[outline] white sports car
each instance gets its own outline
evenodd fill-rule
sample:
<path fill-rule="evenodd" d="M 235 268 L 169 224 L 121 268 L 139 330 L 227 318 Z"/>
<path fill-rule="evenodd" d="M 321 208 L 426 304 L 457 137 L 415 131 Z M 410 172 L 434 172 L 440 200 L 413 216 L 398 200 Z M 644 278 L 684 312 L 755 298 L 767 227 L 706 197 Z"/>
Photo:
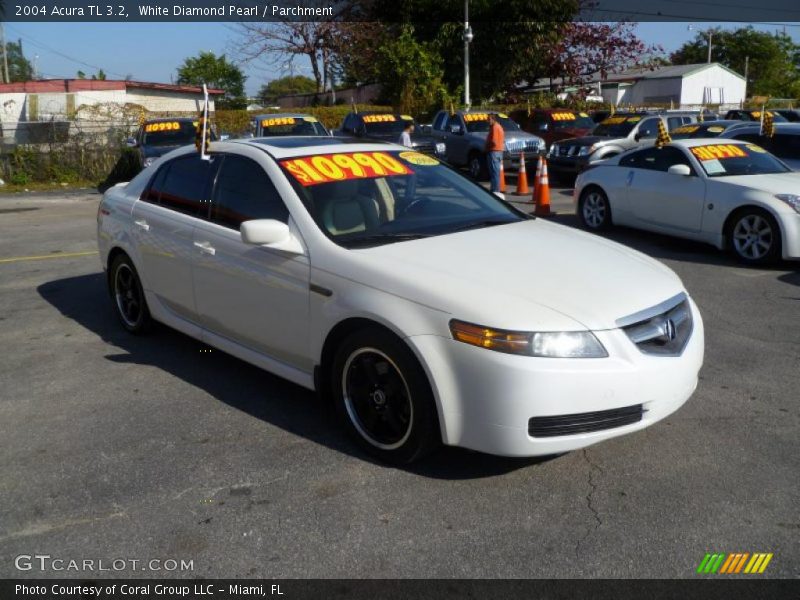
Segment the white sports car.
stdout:
<path fill-rule="evenodd" d="M 131 181 L 108 190 L 98 209 L 98 241 L 113 304 L 121 325 L 132 334 L 145 331 L 152 318 L 333 400 L 347 430 L 363 447 L 383 459 L 399 463 L 415 460 L 441 442 L 501 455 L 528 456 L 560 453 L 647 427 L 678 409 L 694 392 L 703 358 L 704 334 L 701 317 L 678 277 L 662 264 L 622 245 L 521 213 L 434 158 L 392 144 L 354 143 L 334 138 L 285 137 L 211 143 L 210 161 L 188 147 L 161 158 Z"/>
<path fill-rule="evenodd" d="M 686 139 L 672 142 L 660 148 L 652 147 L 635 150 L 597 164 L 580 174 L 575 183 L 573 198 L 578 216 L 585 227 L 591 230 L 600 230 L 613 224 L 633 227 L 710 243 L 721 249 L 729 248 L 745 263 L 766 263 L 780 258 L 800 259 L 800 175 L 759 146 L 743 141 L 716 139 Z"/>

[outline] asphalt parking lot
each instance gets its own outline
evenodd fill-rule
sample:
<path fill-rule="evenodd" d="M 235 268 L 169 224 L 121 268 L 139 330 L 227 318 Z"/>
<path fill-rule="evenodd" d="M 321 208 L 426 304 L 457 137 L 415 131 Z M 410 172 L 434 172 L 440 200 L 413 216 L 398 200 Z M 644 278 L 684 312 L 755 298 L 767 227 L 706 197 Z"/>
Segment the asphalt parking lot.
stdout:
<path fill-rule="evenodd" d="M 193 560 L 191 572 L 142 572 L 132 567 L 98 575 L 226 577 L 603 577 L 692 577 L 706 552 L 774 552 L 764 577 L 800 577 L 800 264 L 784 263 L 769 269 L 745 268 L 711 247 L 631 230 L 614 230 L 607 236 L 661 260 L 679 274 L 700 307 L 706 326 L 706 357 L 698 391 L 680 411 L 650 429 L 547 460 L 510 460 L 449 448 L 408 469 L 387 468 L 362 456 L 341 433 L 330 411 L 311 393 L 161 326 L 147 337 L 129 337 L 115 321 L 95 249 L 96 193 L 0 196 L 0 454 L 0 577 L 78 576 L 51 570 L 18 572 L 13 561 L 20 554 L 46 554 L 68 560 Z M 567 190 L 553 189 L 554 220 L 575 227 Z"/>

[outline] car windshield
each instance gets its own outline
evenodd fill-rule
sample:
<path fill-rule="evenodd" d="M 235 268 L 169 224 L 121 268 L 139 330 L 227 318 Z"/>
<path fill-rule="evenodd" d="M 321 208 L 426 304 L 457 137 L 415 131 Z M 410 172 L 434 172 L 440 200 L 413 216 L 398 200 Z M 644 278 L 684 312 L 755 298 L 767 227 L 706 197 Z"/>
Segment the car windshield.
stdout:
<path fill-rule="evenodd" d="M 769 174 L 791 172 L 789 168 L 761 147 L 754 144 L 710 144 L 690 148 L 691 153 L 696 157 L 709 177 Z"/>
<path fill-rule="evenodd" d="M 604 120 L 594 128 L 591 135 L 607 137 L 626 137 L 643 117 L 637 116 L 614 116 Z"/>
<path fill-rule="evenodd" d="M 488 119 L 489 113 L 467 113 L 463 115 L 466 125 L 467 131 L 471 133 L 480 132 L 489 132 L 489 121 Z M 504 114 L 498 113 L 494 116 L 505 132 L 506 131 L 513 132 L 520 131 L 519 125 Z"/>
<path fill-rule="evenodd" d="M 592 129 L 595 125 L 594 121 L 585 113 L 576 113 L 568 111 L 562 112 L 555 112 L 551 114 L 552 120 L 552 125 L 555 130 L 576 128 L 577 129 Z"/>
<path fill-rule="evenodd" d="M 313 117 L 267 117 L 261 119 L 259 123 L 260 136 L 313 136 L 328 135 L 323 126 Z"/>
<path fill-rule="evenodd" d="M 674 129 L 669 132 L 671 139 L 710 138 L 716 137 L 725 131 L 725 126 L 709 123 L 707 124 L 701 124 L 685 125 Z"/>
<path fill-rule="evenodd" d="M 734 118 L 738 118 L 743 120 L 756 121 L 760 121 L 762 116 L 762 111 L 734 111 Z M 771 115 L 774 122 L 786 122 L 787 120 L 785 117 L 777 113 L 770 111 L 766 111 L 766 114 Z"/>
<path fill-rule="evenodd" d="M 299 157 L 280 161 L 280 165 L 321 230 L 336 243 L 347 248 L 367 247 L 522 221 L 529 217 L 511 207 L 480 186 L 431 157 L 414 151 L 382 152 L 353 152 Z"/>
<path fill-rule="evenodd" d="M 367 133 L 371 135 L 385 135 L 394 134 L 398 136 L 402 133 L 407 124 L 413 123 L 413 119 L 409 116 L 405 116 L 388 114 L 383 115 L 364 115 L 363 118 Z"/>
<path fill-rule="evenodd" d="M 144 135 L 142 139 L 142 145 L 151 146 L 180 146 L 194 143 L 196 132 L 196 122 L 188 121 L 161 121 L 163 122 L 146 123 L 144 126 Z"/>

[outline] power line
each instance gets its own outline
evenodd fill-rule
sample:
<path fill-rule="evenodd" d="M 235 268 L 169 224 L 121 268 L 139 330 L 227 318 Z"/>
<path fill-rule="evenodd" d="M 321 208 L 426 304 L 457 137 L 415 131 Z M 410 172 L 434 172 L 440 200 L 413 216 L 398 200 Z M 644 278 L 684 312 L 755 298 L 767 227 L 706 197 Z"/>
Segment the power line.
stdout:
<path fill-rule="evenodd" d="M 622 9 L 617 10 L 611 9 L 594 8 L 585 12 L 586 15 L 595 12 L 609 13 L 620 16 L 631 16 L 629 15 L 652 17 L 657 17 L 660 19 L 654 19 L 650 22 L 669 22 L 668 19 L 673 19 L 678 21 L 697 22 L 721 22 L 718 18 L 712 19 L 712 18 L 693 15 L 683 15 L 671 14 L 659 12 L 655 13 L 649 12 L 633 11 Z M 729 19 L 723 22 L 782 27 L 789 27 L 800 28 L 800 23 L 768 22 L 760 22 L 745 20 Z"/>

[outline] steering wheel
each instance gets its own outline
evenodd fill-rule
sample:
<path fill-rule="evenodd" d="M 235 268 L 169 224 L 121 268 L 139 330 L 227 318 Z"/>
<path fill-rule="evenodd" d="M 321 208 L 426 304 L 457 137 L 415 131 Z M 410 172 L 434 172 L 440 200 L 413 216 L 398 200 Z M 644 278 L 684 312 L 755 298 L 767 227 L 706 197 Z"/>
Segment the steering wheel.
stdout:
<path fill-rule="evenodd" d="M 411 202 L 405 206 L 399 214 L 399 216 L 404 216 L 407 214 L 412 214 L 412 210 L 415 206 L 418 209 L 423 207 L 432 200 L 428 197 L 424 196 L 420 196 L 415 199 Z"/>

